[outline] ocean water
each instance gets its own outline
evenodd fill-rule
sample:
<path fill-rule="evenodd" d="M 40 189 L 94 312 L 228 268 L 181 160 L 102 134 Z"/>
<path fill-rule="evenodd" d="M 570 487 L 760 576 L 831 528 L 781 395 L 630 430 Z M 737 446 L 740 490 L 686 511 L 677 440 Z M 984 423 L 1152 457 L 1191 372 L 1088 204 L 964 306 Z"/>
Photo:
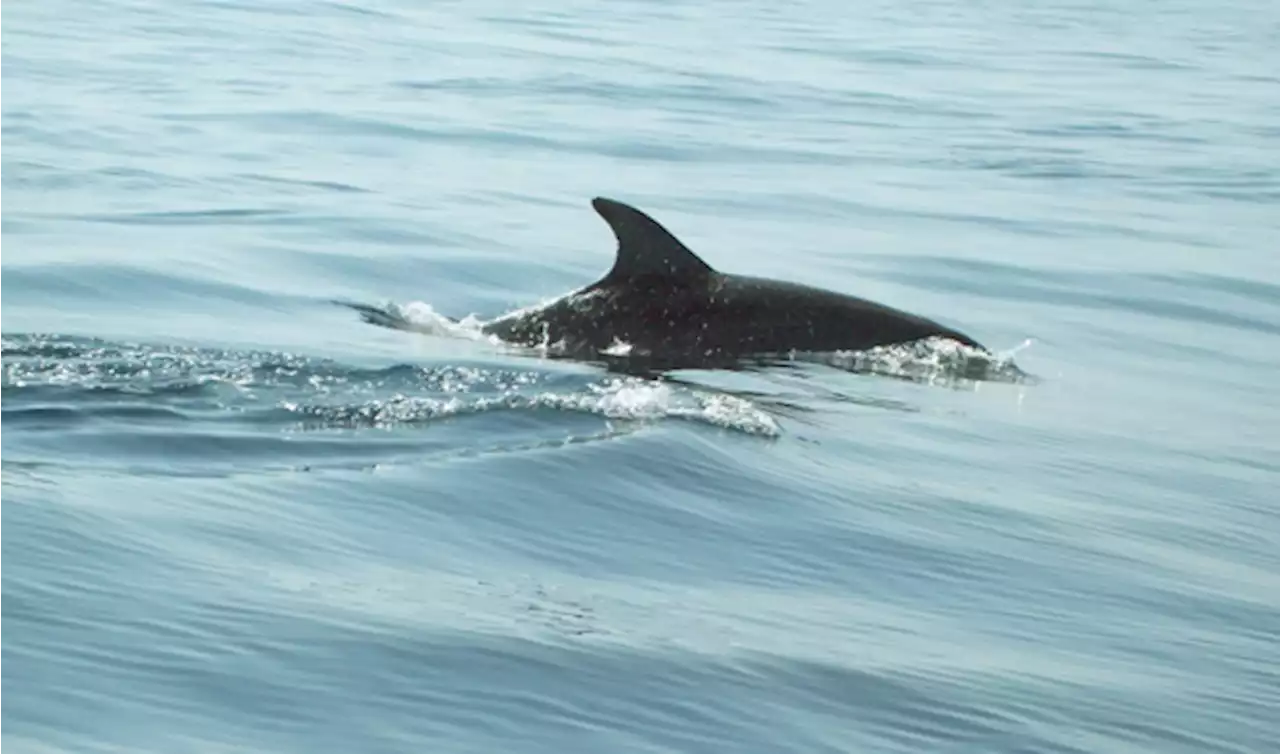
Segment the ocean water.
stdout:
<path fill-rule="evenodd" d="M 1280 747 L 1280 399 L 1280 7 L 1271 2 L 799 2 L 455 3 L 56 0 L 12 4 L 3 27 L 3 535 L 3 742 L 10 752 L 1273 752 Z M 613 237 L 588 202 L 603 194 L 649 211 L 718 269 L 820 284 L 918 312 L 971 334 L 1029 376 L 957 372 L 941 345 L 866 356 L 857 370 L 817 365 L 679 373 L 657 380 L 496 346 L 441 317 L 485 319 L 595 281 L 612 263 Z M 374 327 L 335 300 L 375 307 L 410 328 Z"/>

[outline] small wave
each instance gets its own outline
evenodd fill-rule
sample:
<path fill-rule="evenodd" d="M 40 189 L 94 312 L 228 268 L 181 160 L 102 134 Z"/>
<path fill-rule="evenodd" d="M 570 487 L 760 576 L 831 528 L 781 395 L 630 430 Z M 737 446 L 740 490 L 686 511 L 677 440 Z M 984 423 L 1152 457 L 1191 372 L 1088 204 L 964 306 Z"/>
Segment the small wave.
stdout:
<path fill-rule="evenodd" d="M 204 225 L 238 223 L 251 224 L 263 222 L 272 218 L 284 217 L 286 213 L 281 211 L 256 208 L 231 207 L 200 210 L 184 210 L 107 214 L 92 214 L 70 215 L 68 219 L 94 223 L 126 225 Z"/>
<path fill-rule="evenodd" d="M 544 410 L 593 414 L 614 420 L 633 421 L 656 421 L 668 418 L 684 419 L 755 435 L 777 437 L 781 429 L 772 417 L 746 400 L 732 396 L 678 389 L 666 384 L 634 379 L 589 384 L 580 392 L 544 392 L 530 395 L 512 391 L 494 396 L 474 397 L 452 396 L 445 398 L 398 395 L 385 400 L 375 400 L 358 404 L 322 405 L 287 402 L 281 407 L 292 414 L 306 417 L 299 426 L 307 428 L 344 427 L 392 428 L 398 426 L 426 423 L 449 417 L 498 411 L 531 411 Z"/>
<path fill-rule="evenodd" d="M 274 425 L 289 429 L 405 428 L 453 417 L 507 411 L 589 414 L 616 421 L 653 422 L 668 419 L 686 420 L 754 435 L 777 436 L 781 430 L 771 415 L 747 399 L 708 390 L 633 377 L 594 379 L 533 369 L 513 369 L 463 364 L 421 366 L 401 363 L 380 367 L 356 367 L 329 360 L 286 353 L 110 342 L 61 336 L 23 335 L 3 338 L 5 417 L 43 426 L 97 421 L 168 420 L 233 421 L 263 429 Z M 411 310 L 420 322 L 432 322 L 430 308 Z M 450 320 L 448 327 L 467 328 Z"/>
<path fill-rule="evenodd" d="M 100 420 L 159 423 L 189 421 L 191 417 L 186 413 L 167 407 L 123 404 L 114 406 L 79 408 L 60 406 L 41 406 L 7 409 L 3 412 L 4 422 L 27 429 L 54 428 L 59 429 L 74 425 Z"/>

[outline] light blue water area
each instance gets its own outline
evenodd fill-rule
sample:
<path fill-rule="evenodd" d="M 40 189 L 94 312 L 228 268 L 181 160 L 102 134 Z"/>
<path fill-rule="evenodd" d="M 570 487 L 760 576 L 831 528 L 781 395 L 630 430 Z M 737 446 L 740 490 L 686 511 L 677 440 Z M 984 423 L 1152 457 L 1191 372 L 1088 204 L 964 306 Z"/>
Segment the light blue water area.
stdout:
<path fill-rule="evenodd" d="M 1268 752 L 1280 749 L 1280 399 L 1280 10 L 1275 3 L 756 2 L 472 3 L 57 0 L 12 4 L 3 24 L 3 681 L 3 743 L 16 752 Z M 492 317 L 595 281 L 613 262 L 614 238 L 588 202 L 602 194 L 646 209 L 718 269 L 818 284 L 931 316 L 1012 358 L 1032 379 L 972 378 L 946 367 L 938 350 L 881 358 L 870 373 L 807 364 L 741 372 L 689 371 L 661 381 L 495 346 L 440 318 Z M 334 300 L 374 306 L 418 329 L 376 328 Z"/>

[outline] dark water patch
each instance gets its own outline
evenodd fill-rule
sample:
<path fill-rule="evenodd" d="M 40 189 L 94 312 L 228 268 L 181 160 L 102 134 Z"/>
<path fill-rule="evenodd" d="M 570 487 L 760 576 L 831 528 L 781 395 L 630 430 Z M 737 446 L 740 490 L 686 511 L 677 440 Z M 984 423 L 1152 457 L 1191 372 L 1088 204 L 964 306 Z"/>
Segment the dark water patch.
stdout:
<path fill-rule="evenodd" d="M 112 405 L 92 409 L 76 408 L 64 406 L 36 406 L 14 409 L 6 408 L 3 412 L 3 421 L 12 423 L 25 430 L 42 429 L 61 429 L 95 422 L 131 424 L 178 423 L 191 421 L 192 417 L 185 413 L 171 408 L 141 405 Z"/>
<path fill-rule="evenodd" d="M 746 663 L 746 668 L 768 683 L 775 684 L 805 698 L 807 708 L 828 710 L 832 715 L 852 715 L 866 722 L 883 736 L 910 745 L 960 743 L 977 744 L 994 736 L 1019 732 L 1019 719 L 989 705 L 965 701 L 967 684 L 948 683 L 942 679 L 866 671 L 832 662 L 771 658 Z"/>
<path fill-rule="evenodd" d="M 192 225 L 255 224 L 282 216 L 287 213 L 279 210 L 248 208 L 222 208 L 203 210 L 179 210 L 151 212 L 71 215 L 61 217 L 65 219 L 110 224 L 137 225 Z"/>
<path fill-rule="evenodd" d="M 753 145 L 739 145 L 724 143 L 708 143 L 687 142 L 678 144 L 661 138 L 643 139 L 621 140 L 612 139 L 596 140 L 578 143 L 577 148 L 588 153 L 629 160 L 684 164 L 697 157 L 700 161 L 730 164 L 739 164 L 743 162 L 773 164 L 840 165 L 855 165 L 859 160 L 844 154 L 827 151 L 780 147 L 764 143 Z"/>
<path fill-rule="evenodd" d="M 254 173 L 246 173 L 237 177 L 248 181 L 277 186 L 295 188 L 304 193 L 312 191 L 362 194 L 371 192 L 367 189 L 358 186 L 337 181 L 292 178 Z"/>
<path fill-rule="evenodd" d="M 964 145 L 955 150 L 954 155 L 938 162 L 939 167 L 956 167 L 1000 174 L 1014 178 L 1064 182 L 1081 182 L 1093 190 L 1100 182 L 1113 181 L 1128 185 L 1140 177 L 1135 169 L 1092 157 L 1083 150 L 1049 150 L 1038 148 L 1012 148 L 1008 145 Z"/>
<path fill-rule="evenodd" d="M 319 6 L 343 15 L 351 15 L 389 21 L 399 21 L 403 20 L 402 16 L 383 8 L 376 8 L 345 2 L 340 2 L 336 0 L 328 0 L 318 3 Z"/>
<path fill-rule="evenodd" d="M 1280 195 L 1280 167 L 1270 168 L 1240 168 L 1226 171 L 1220 167 L 1197 167 L 1189 166 L 1169 170 L 1145 187 L 1149 193 L 1165 197 L 1204 196 L 1256 204 L 1273 204 Z"/>
<path fill-rule="evenodd" d="M 1077 50 L 1058 54 L 1066 60 L 1077 59 L 1088 61 L 1096 61 L 1106 64 L 1115 64 L 1126 69 L 1141 71 L 1190 71 L 1197 70 L 1198 66 L 1184 61 L 1133 52 L 1125 52 L 1114 50 Z"/>
<path fill-rule="evenodd" d="M 395 462 L 431 451 L 438 453 L 449 448 L 448 439 L 434 437 L 375 434 L 356 436 L 297 435 L 290 433 L 263 433 L 247 429 L 239 431 L 220 430 L 208 424 L 182 431 L 167 430 L 162 426 L 145 426 L 139 423 L 116 422 L 110 425 L 49 439 L 25 438 L 14 441 L 6 452 L 18 452 L 23 457 L 41 456 L 64 461 L 74 459 L 95 465 L 123 469 L 149 467 L 226 472 L 292 468 L 310 463 L 323 464 L 330 461 L 367 463 L 371 461 Z"/>
<path fill-rule="evenodd" d="M 298 134 L 315 134 L 401 140 L 416 142 L 476 144 L 513 149 L 539 149 L 555 151 L 562 145 L 558 141 L 509 130 L 481 128 L 459 128 L 440 123 L 425 125 L 410 125 L 389 120 L 309 110 L 280 110 L 249 113 L 220 113 L 214 112 L 165 116 L 171 119 L 198 122 L 232 122 L 242 125 L 251 125 L 267 133 L 278 134 L 283 130 Z"/>
<path fill-rule="evenodd" d="M 702 76 L 686 81 L 657 81 L 646 83 L 604 79 L 581 72 L 562 72 L 551 75 L 513 78 L 467 76 L 403 81 L 398 85 L 414 91 L 436 91 L 456 93 L 469 97 L 530 97 L 535 93 L 539 97 L 573 98 L 588 104 L 607 100 L 619 106 L 650 109 L 655 98 L 660 98 L 665 105 L 671 108 L 691 107 L 702 111 L 723 109 L 727 105 L 743 108 L 765 108 L 775 103 L 773 99 L 751 93 L 760 89 L 758 83 L 737 77 L 721 76 L 710 77 Z"/>
<path fill-rule="evenodd" d="M 1159 273 L 1148 276 L 1153 280 L 1164 282 L 1191 290 L 1204 290 L 1247 299 L 1251 305 L 1260 305 L 1274 311 L 1276 317 L 1280 319 L 1280 280 L 1274 282 L 1256 278 L 1252 279 L 1217 273 L 1180 274 Z"/>

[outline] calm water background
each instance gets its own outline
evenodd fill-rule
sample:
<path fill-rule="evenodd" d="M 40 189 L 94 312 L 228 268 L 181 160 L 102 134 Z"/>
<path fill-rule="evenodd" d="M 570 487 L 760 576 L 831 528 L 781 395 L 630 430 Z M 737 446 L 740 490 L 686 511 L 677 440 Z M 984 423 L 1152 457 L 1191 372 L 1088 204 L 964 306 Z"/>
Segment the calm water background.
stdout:
<path fill-rule="evenodd" d="M 12 3 L 3 27 L 3 306 L 4 742 L 13 752 L 555 752 L 1266 752 L 1280 744 L 1280 517 L 1277 512 L 1280 346 L 1280 7 L 1272 2 L 686 2 L 561 3 L 538 10 L 491 2 L 51 2 Z M 612 264 L 613 238 L 587 202 L 599 194 L 651 211 L 718 268 L 833 286 L 938 318 L 1015 357 L 1039 382 L 904 379 L 811 368 L 650 383 L 453 339 L 371 327 L 331 299 L 396 307 L 407 316 L 497 314 L 591 282 Z"/>

